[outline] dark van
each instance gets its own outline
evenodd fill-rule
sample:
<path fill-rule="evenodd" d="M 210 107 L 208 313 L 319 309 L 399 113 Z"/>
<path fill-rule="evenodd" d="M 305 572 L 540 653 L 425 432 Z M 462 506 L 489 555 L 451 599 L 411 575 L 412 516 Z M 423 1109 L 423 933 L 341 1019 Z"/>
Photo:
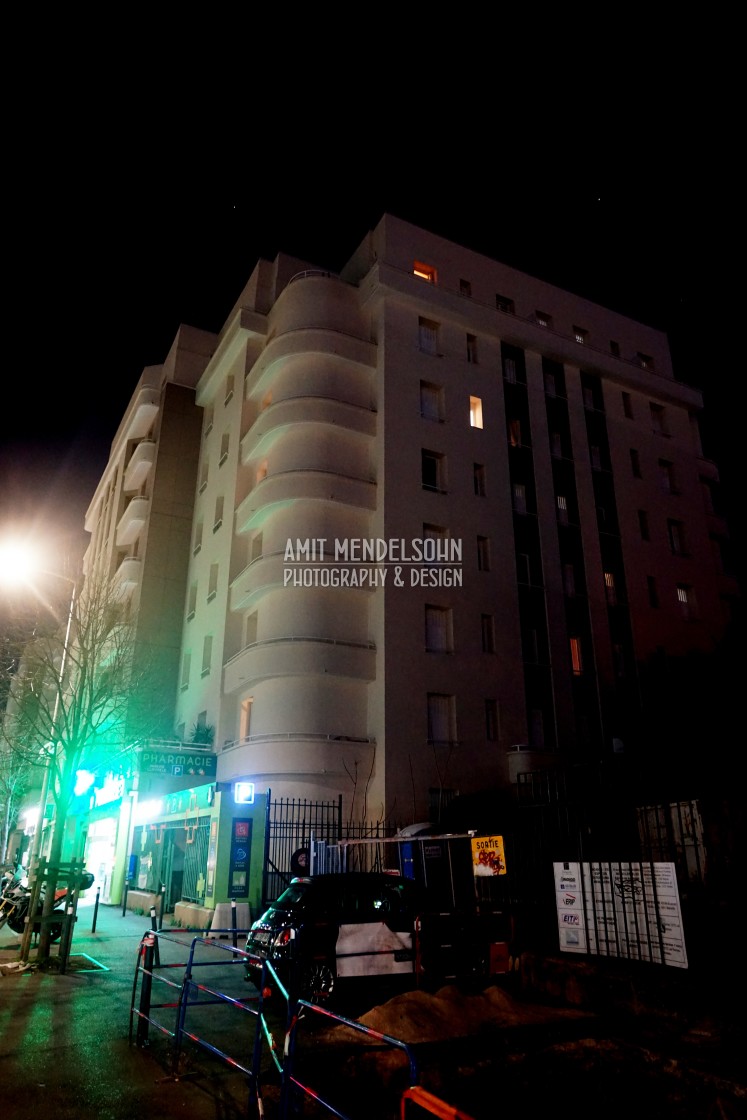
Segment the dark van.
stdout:
<path fill-rule="evenodd" d="M 313 1002 L 329 999 L 339 978 L 380 976 L 413 973 L 416 966 L 416 925 L 422 909 L 423 897 L 415 882 L 400 875 L 383 872 L 352 872 L 293 878 L 289 886 L 252 926 L 246 941 L 246 951 L 254 957 L 247 962 L 248 977 L 258 980 L 263 960 L 269 960 L 289 991 Z"/>

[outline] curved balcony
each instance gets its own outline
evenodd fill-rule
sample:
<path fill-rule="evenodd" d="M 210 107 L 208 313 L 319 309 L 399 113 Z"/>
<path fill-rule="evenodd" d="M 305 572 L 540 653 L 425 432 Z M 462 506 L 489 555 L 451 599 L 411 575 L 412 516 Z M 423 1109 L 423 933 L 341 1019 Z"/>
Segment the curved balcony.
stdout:
<path fill-rule="evenodd" d="M 153 389 L 143 388 L 137 394 L 125 422 L 125 435 L 127 439 L 141 439 L 148 435 L 160 408 L 160 393 Z"/>
<path fill-rule="evenodd" d="M 307 469 L 295 469 L 268 476 L 255 486 L 239 505 L 236 512 L 236 533 L 251 531 L 258 512 L 266 512 L 275 504 L 288 504 L 294 501 L 308 499 L 320 501 L 330 501 L 372 511 L 376 508 L 376 484 L 374 479 L 357 479 L 330 471 Z"/>
<path fill-rule="evenodd" d="M 149 499 L 142 497 L 134 497 L 130 501 L 120 519 L 117 526 L 116 537 L 116 547 L 132 544 L 138 537 L 148 518 L 149 504 Z"/>
<path fill-rule="evenodd" d="M 228 694 L 263 679 L 287 676 L 322 676 L 351 678 L 369 682 L 375 678 L 375 646 L 329 639 L 306 637 L 290 637 L 254 643 L 229 660 L 224 667 L 224 692 Z"/>
<path fill-rule="evenodd" d="M 124 598 L 129 596 L 140 582 L 142 570 L 142 560 L 138 557 L 126 556 L 117 569 L 113 578 L 113 583 L 119 596 Z"/>
<path fill-rule="evenodd" d="M 337 429 L 374 437 L 376 430 L 376 412 L 370 409 L 329 398 L 310 396 L 287 398 L 272 404 L 262 412 L 244 437 L 241 444 L 241 460 L 244 464 L 253 456 L 264 453 L 263 441 L 280 429 L 298 424 L 329 425 Z"/>
<path fill-rule="evenodd" d="M 155 460 L 156 443 L 152 440 L 144 440 L 135 447 L 124 474 L 123 487 L 124 492 L 132 492 L 141 488 L 151 469 Z"/>
<path fill-rule="evenodd" d="M 272 776 L 296 780 L 324 775 L 329 779 L 336 776 L 349 785 L 349 776 L 357 767 L 363 772 L 368 772 L 376 749 L 376 739 L 343 735 L 322 735 L 311 733 L 289 733 L 285 734 L 252 735 L 245 739 L 224 744 L 219 760 L 219 778 L 223 782 L 249 774 L 259 783 Z"/>

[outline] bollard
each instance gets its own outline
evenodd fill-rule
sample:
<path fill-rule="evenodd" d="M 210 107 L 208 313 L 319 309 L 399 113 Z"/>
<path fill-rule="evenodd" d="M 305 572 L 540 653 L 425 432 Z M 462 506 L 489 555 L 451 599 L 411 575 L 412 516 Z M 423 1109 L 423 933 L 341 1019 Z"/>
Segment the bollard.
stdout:
<path fill-rule="evenodd" d="M 155 935 L 158 931 L 158 923 L 156 915 L 156 909 L 155 905 L 151 905 L 150 911 L 151 925 L 151 929 Z M 157 967 L 160 967 L 160 956 L 158 938 L 154 938 L 155 944 L 155 963 Z"/>
<path fill-rule="evenodd" d="M 123 892 L 122 917 L 126 916 L 127 900 L 130 880 L 125 880 Z"/>
<path fill-rule="evenodd" d="M 162 882 L 161 889 L 159 911 L 159 920 L 158 929 L 163 930 L 163 920 L 166 901 L 166 884 Z"/>
<path fill-rule="evenodd" d="M 100 887 L 97 887 L 94 907 L 91 931 L 93 933 L 95 933 L 100 899 Z"/>
<path fill-rule="evenodd" d="M 232 941 L 233 947 L 237 948 L 237 905 L 235 899 L 231 899 L 231 915 Z"/>

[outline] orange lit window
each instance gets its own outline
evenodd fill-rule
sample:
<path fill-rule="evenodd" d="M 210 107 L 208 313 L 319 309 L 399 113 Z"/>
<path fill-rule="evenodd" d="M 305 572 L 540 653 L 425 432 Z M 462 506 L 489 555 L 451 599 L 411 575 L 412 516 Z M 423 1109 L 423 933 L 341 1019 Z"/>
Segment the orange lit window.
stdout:
<path fill-rule="evenodd" d="M 570 646 L 572 669 L 573 675 L 581 675 L 583 669 L 582 660 L 581 643 L 579 638 L 575 637 L 570 637 Z"/>
<path fill-rule="evenodd" d="M 414 275 L 432 284 L 437 284 L 437 273 L 434 267 L 415 260 L 413 270 Z"/>

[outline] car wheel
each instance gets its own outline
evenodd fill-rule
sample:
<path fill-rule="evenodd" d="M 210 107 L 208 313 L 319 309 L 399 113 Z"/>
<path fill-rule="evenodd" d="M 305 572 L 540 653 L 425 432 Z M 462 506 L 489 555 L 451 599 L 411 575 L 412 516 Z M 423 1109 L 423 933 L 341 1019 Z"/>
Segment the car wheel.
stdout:
<path fill-rule="evenodd" d="M 335 988 L 336 976 L 335 970 L 328 964 L 322 961 L 313 961 L 306 965 L 302 972 L 299 991 L 300 997 L 312 1003 L 324 1004 L 329 1002 Z"/>

